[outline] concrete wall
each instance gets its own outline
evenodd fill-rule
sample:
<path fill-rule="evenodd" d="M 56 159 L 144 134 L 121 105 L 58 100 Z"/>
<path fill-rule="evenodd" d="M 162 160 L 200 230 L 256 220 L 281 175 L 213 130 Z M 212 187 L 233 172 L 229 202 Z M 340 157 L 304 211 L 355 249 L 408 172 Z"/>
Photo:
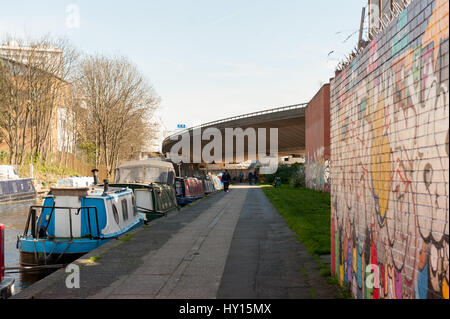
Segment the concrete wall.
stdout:
<path fill-rule="evenodd" d="M 329 176 L 330 162 L 330 84 L 325 84 L 316 94 L 307 106 L 305 112 L 305 134 L 306 153 L 305 172 L 306 176 L 305 181 L 308 188 L 330 192 L 330 180 Z"/>
<path fill-rule="evenodd" d="M 331 124 L 332 272 L 336 274 L 341 282 L 348 282 L 354 295 L 359 298 L 449 298 L 449 117 L 449 0 L 414 0 L 391 24 L 358 55 L 349 66 L 339 73 L 331 83 Z"/>

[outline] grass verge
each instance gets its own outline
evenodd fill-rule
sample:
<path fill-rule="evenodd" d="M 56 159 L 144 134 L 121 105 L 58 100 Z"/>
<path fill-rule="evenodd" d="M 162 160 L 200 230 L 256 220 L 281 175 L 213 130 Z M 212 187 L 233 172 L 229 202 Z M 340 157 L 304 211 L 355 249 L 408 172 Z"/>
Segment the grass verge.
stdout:
<path fill-rule="evenodd" d="M 262 189 L 266 195 L 279 212 L 285 219 L 289 227 L 297 234 L 298 240 L 304 244 L 308 252 L 312 255 L 323 255 L 330 254 L 331 241 L 330 232 L 330 195 L 327 193 L 320 192 L 304 188 L 297 188 L 290 185 L 283 185 L 279 188 L 275 188 L 271 186 L 265 185 Z"/>

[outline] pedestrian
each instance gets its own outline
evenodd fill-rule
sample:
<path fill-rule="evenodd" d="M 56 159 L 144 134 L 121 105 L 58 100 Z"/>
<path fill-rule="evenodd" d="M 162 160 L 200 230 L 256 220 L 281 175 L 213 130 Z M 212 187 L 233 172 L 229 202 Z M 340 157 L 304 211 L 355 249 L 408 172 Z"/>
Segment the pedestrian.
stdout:
<path fill-rule="evenodd" d="M 281 186 L 281 179 L 278 175 L 277 177 L 276 175 L 274 183 L 276 188 Z"/>
<path fill-rule="evenodd" d="M 240 183 L 243 183 L 243 178 L 244 176 L 242 172 L 241 171 L 239 175 L 240 181 Z"/>
<path fill-rule="evenodd" d="M 222 176 L 222 181 L 224 185 L 224 190 L 225 192 L 229 192 L 229 186 L 231 179 L 231 177 L 229 173 L 228 174 L 228 170 L 225 170 L 225 171 Z"/>
<path fill-rule="evenodd" d="M 249 181 L 249 185 L 252 185 L 253 176 L 252 172 L 249 172 L 248 177 Z"/>
<path fill-rule="evenodd" d="M 258 181 L 258 173 L 255 169 L 254 175 L 255 185 L 257 185 Z"/>

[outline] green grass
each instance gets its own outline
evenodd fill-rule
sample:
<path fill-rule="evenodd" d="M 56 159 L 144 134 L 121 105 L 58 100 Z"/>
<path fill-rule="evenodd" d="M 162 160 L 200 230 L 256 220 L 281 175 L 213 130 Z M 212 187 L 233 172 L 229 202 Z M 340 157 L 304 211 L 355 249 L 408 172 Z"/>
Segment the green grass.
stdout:
<path fill-rule="evenodd" d="M 119 239 L 123 242 L 127 242 L 131 240 L 131 238 L 135 235 L 133 234 L 127 233 L 129 234 L 127 234 L 123 237 Z"/>
<path fill-rule="evenodd" d="M 91 257 L 90 258 L 87 263 L 93 263 L 102 258 L 99 256 L 93 256 Z"/>
<path fill-rule="evenodd" d="M 297 235 L 298 240 L 304 244 L 308 252 L 313 255 L 323 255 L 330 254 L 331 241 L 330 228 L 330 214 L 331 210 L 329 194 L 304 188 L 297 188 L 290 185 L 283 185 L 277 188 L 267 185 L 261 188 L 278 211 L 285 219 L 288 225 Z"/>

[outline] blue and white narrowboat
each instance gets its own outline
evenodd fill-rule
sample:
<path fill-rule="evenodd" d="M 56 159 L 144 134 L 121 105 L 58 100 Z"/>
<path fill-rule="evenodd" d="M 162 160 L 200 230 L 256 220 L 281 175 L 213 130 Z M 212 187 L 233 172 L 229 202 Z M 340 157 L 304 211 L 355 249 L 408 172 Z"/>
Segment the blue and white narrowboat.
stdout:
<path fill-rule="evenodd" d="M 52 188 L 44 200 L 42 206 L 31 206 L 23 235 L 18 238 L 18 247 L 20 254 L 20 261 L 23 266 L 27 266 L 51 264 L 64 264 L 69 263 L 103 244 L 128 232 L 142 225 L 144 221 L 137 210 L 132 190 L 127 188 L 110 187 L 105 179 L 104 187 L 58 187 Z"/>

